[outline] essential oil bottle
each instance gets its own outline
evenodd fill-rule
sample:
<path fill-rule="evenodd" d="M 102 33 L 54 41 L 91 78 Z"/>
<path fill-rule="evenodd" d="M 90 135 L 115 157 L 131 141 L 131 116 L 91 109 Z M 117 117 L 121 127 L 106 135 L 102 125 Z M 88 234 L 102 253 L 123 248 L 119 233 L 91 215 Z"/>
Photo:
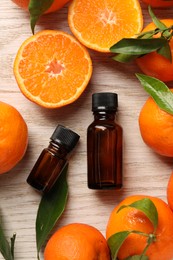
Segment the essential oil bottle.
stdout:
<path fill-rule="evenodd" d="M 123 131 L 121 126 L 116 123 L 115 118 L 118 106 L 118 95 L 115 93 L 106 92 L 108 93 L 96 93 L 92 95 L 92 109 L 94 117 L 94 121 L 90 124 L 87 130 L 87 165 L 88 187 L 91 189 L 120 189 L 122 186 L 122 149 Z"/>
<path fill-rule="evenodd" d="M 73 149 L 76 145 L 80 137 L 78 134 L 67 128 L 61 125 L 58 125 L 51 137 L 50 140 L 49 146 L 43 150 L 35 164 L 30 174 L 27 179 L 27 183 L 37 190 L 43 192 L 49 192 L 52 187 L 60 175 L 67 162 L 69 158 L 69 154 Z"/>

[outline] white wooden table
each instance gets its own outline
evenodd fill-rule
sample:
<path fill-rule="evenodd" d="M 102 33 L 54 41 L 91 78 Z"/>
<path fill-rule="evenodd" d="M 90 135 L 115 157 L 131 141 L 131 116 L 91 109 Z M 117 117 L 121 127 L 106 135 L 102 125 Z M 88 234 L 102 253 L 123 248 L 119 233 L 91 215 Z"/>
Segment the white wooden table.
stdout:
<path fill-rule="evenodd" d="M 80 142 L 75 150 L 71 159 L 68 173 L 69 195 L 68 203 L 64 213 L 54 230 L 65 224 L 75 222 L 80 222 L 87 223 L 96 227 L 105 235 L 106 225 L 111 211 L 117 203 L 127 196 L 135 194 L 142 194 L 156 196 L 166 201 L 166 188 L 168 179 L 172 169 L 172 159 L 159 156 L 153 152 L 144 144 L 140 135 L 138 124 L 138 116 L 141 108 L 148 96 L 143 89 L 133 73 L 140 71 L 135 64 L 130 65 L 119 64 L 110 59 L 109 55 L 97 53 L 93 51 L 90 51 L 93 62 L 93 76 L 86 90 L 76 102 L 66 107 L 55 110 L 50 110 L 39 107 L 25 98 L 19 90 L 13 74 L 13 62 L 18 49 L 24 40 L 31 35 L 29 20 L 29 15 L 24 11 L 20 9 L 9 0 L 1 0 L 0 17 L 0 100 L 8 103 L 16 107 L 23 116 L 28 126 L 29 132 L 29 145 L 25 156 L 21 162 L 12 170 L 6 174 L 0 176 L 0 213 L 7 237 L 12 237 L 13 232 L 17 233 L 15 248 L 15 260 L 36 260 L 35 231 L 35 224 L 36 214 L 41 196 L 36 192 L 26 183 L 26 179 L 35 162 L 43 148 L 48 145 L 49 139 L 57 124 L 62 124 L 72 129 L 81 135 Z M 124 132 L 124 185 L 121 191 L 100 191 L 88 190 L 87 185 L 86 142 L 86 133 L 87 127 L 93 119 L 91 108 L 91 93 L 109 91 L 117 92 L 119 96 L 119 107 L 118 122 L 123 126 Z M 36 31 L 44 29 L 56 29 L 71 33 L 70 32 L 67 21 L 67 6 L 56 13 L 47 15 L 40 19 Z M 173 7 L 166 10 L 155 10 L 160 18 L 172 17 Z M 150 21 L 146 6 L 142 3 L 145 24 Z"/>

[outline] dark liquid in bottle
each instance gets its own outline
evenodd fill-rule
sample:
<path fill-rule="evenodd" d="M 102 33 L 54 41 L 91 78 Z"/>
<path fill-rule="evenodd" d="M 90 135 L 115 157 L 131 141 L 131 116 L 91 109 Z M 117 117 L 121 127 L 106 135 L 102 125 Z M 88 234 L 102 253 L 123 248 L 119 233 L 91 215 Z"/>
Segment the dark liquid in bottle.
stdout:
<path fill-rule="evenodd" d="M 110 189 L 114 188 L 118 189 L 122 187 L 122 129 L 119 125 L 114 122 L 115 115 L 112 113 L 99 112 L 95 117 L 95 121 L 88 127 L 87 142 L 88 171 L 88 187 L 92 189 Z"/>

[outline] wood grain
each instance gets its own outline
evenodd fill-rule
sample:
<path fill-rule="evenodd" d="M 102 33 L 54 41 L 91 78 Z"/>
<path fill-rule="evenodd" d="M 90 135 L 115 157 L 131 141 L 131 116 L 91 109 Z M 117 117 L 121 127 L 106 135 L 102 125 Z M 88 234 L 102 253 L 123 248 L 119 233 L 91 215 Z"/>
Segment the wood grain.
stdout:
<path fill-rule="evenodd" d="M 168 178 L 172 170 L 172 159 L 161 157 L 152 152 L 143 142 L 139 133 L 138 120 L 138 115 L 143 104 L 148 96 L 140 85 L 134 74 L 138 69 L 135 64 L 129 65 L 118 64 L 110 59 L 109 55 L 97 53 L 93 51 L 90 51 L 93 62 L 93 76 L 86 90 L 80 98 L 74 103 L 68 106 L 58 110 L 49 110 L 41 108 L 31 102 L 24 97 L 19 90 L 13 74 L 13 62 L 18 49 L 24 40 L 31 35 L 29 23 L 29 15 L 24 11 L 20 9 L 9 0 L 1 0 L 0 17 L 0 60 L 1 64 L 0 75 L 0 100 L 8 103 L 14 106 L 20 111 L 27 123 L 29 131 L 29 145 L 25 156 L 21 162 L 12 170 L 8 173 L 0 176 L 0 211 L 6 234 L 10 237 L 15 231 L 17 234 L 15 253 L 15 260 L 36 260 L 35 233 L 35 222 L 38 205 L 41 197 L 26 183 L 26 179 L 30 171 L 43 148 L 48 145 L 49 138 L 57 124 L 60 123 L 70 128 L 79 133 L 81 137 L 80 142 L 73 154 L 71 160 L 68 174 L 69 196 L 67 207 L 55 229 L 68 223 L 77 222 L 87 223 L 96 227 L 104 234 L 109 215 L 114 206 L 126 196 L 134 194 L 141 194 L 157 196 L 166 201 L 166 189 Z M 123 162 L 124 172 L 124 185 L 122 191 L 95 191 L 87 189 L 86 141 L 86 129 L 93 119 L 91 108 L 91 97 L 92 93 L 101 91 L 110 91 L 117 92 L 119 96 L 119 106 L 118 121 L 122 126 L 124 130 L 124 158 Z M 56 13 L 47 15 L 41 18 L 36 28 L 36 32 L 43 29 L 56 29 L 65 31 L 70 33 L 67 21 L 67 6 Z M 155 10 L 160 18 L 171 17 L 173 9 Z M 141 3 L 143 11 L 145 25 L 150 21 L 146 6 Z"/>

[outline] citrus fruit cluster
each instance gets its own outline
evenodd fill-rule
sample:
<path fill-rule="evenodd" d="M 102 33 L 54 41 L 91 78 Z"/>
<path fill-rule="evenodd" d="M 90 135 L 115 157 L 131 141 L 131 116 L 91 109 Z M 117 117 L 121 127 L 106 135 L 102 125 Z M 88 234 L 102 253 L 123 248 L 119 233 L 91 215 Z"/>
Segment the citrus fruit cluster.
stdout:
<path fill-rule="evenodd" d="M 77 100 L 86 88 L 92 76 L 92 62 L 88 51 L 83 45 L 94 50 L 102 52 L 109 52 L 112 45 L 121 39 L 127 37 L 131 37 L 140 32 L 143 24 L 143 19 L 140 5 L 138 1 L 134 0 L 128 1 L 128 5 L 125 1 L 114 1 L 110 0 L 102 1 L 93 1 L 87 2 L 83 0 L 74 0 L 69 4 L 68 18 L 69 26 L 72 32 L 80 42 L 76 40 L 70 35 L 61 31 L 44 30 L 31 37 L 24 42 L 17 53 L 14 65 L 14 74 L 19 87 L 21 91 L 27 98 L 41 106 L 48 108 L 58 108 L 69 104 Z M 144 142 L 157 152 L 163 155 L 169 156 L 173 156 L 171 134 L 169 138 L 164 130 L 167 125 L 169 115 L 165 117 L 158 107 L 158 112 L 160 116 L 159 120 L 154 109 L 147 102 L 142 110 L 140 114 L 139 122 L 141 134 Z M 173 81 L 173 63 L 162 55 L 156 52 L 152 52 L 136 59 L 137 64 L 144 73 L 150 76 L 153 76 L 163 81 Z M 143 32 L 147 32 L 156 29 L 156 25 L 152 23 L 144 28 Z M 168 27 L 172 27 L 173 19 L 165 19 L 161 21 Z M 62 1 L 58 4 L 55 0 L 51 7 L 55 5 L 57 10 L 67 2 Z M 24 8 L 28 7 L 29 1 L 15 2 Z M 161 1 L 152 2 L 154 6 L 159 6 Z M 169 41 L 171 51 L 173 47 L 172 37 Z M 128 24 L 126 20 L 127 7 L 130 12 L 128 16 Z M 158 136 L 155 130 L 156 124 L 160 130 Z M 164 6 L 171 5 L 171 1 L 168 3 L 164 0 Z M 150 108 L 150 113 L 143 112 Z M 152 4 L 148 0 L 147 4 Z M 171 52 L 172 57 L 173 59 L 173 52 Z M 159 37 L 158 33 L 155 37 Z"/>
<path fill-rule="evenodd" d="M 141 8 L 138 0 L 119 0 L 115 1 L 111 0 L 101 1 L 99 0 L 95 1 L 75 0 L 70 3 L 68 11 L 68 20 L 69 26 L 73 34 L 79 41 L 75 40 L 71 35 L 60 31 L 50 30 L 48 31 L 44 30 L 27 39 L 22 45 L 17 53 L 14 65 L 14 74 L 19 87 L 22 92 L 27 98 L 41 106 L 49 108 L 58 108 L 69 104 L 75 101 L 83 92 L 88 84 L 92 74 L 92 63 L 88 50 L 83 46 L 102 52 L 108 52 L 111 45 L 123 37 L 130 37 L 141 31 L 143 23 Z M 29 1 L 18 2 L 19 6 L 27 7 Z M 54 1 L 52 5 L 58 6 L 57 2 L 64 6 L 65 1 Z M 129 12 L 127 19 L 127 11 Z"/>
<path fill-rule="evenodd" d="M 104 260 L 117 259 L 112 256 L 108 247 L 109 239 L 115 235 L 119 236 L 119 240 L 123 238 L 119 235 L 128 231 L 131 232 L 121 245 L 117 254 L 119 260 L 127 259 L 131 256 L 135 256 L 142 257 L 141 253 L 143 252 L 148 242 L 150 243 L 146 251 L 143 256 L 147 259 L 154 260 L 158 259 L 161 260 L 171 260 L 173 256 L 173 242 L 172 238 L 173 230 L 173 213 L 166 203 L 162 200 L 158 198 L 149 196 L 138 195 L 134 196 L 129 196 L 119 203 L 113 210 L 108 221 L 106 229 L 106 240 L 99 230 L 86 224 L 76 223 L 72 223 L 62 227 L 55 232 L 47 243 L 44 253 L 44 260 L 50 260 L 54 259 L 61 260 L 67 259 L 70 260 L 78 260 L 99 259 Z M 142 211 L 132 207 L 127 206 L 145 199 L 151 200 L 154 204 L 158 213 L 158 220 L 157 227 L 154 231 L 154 226 L 144 213 Z M 173 180 L 173 174 L 170 184 L 172 190 Z M 152 242 L 152 234 L 154 238 Z M 67 246 L 69 250 L 66 250 Z"/>
<path fill-rule="evenodd" d="M 141 8 L 137 0 L 124 1 L 120 0 L 114 1 L 108 0 L 102 1 L 98 0 L 89 2 L 82 0 L 75 0 L 70 4 L 68 18 L 70 29 L 79 41 L 79 42 L 72 36 L 63 32 L 50 30 L 42 31 L 32 36 L 23 43 L 18 52 L 14 64 L 14 72 L 18 85 L 22 92 L 27 98 L 41 106 L 49 108 L 57 108 L 71 103 L 78 99 L 88 84 L 92 74 L 92 62 L 87 47 L 100 52 L 109 52 L 110 47 L 117 41 L 124 37 L 132 37 L 141 31 L 143 23 Z M 103 235 L 95 228 L 85 224 L 76 223 L 63 227 L 56 232 L 49 241 L 45 250 L 45 260 L 59 260 L 68 259 L 73 260 L 86 259 L 96 259 L 107 260 L 111 259 L 110 252 L 107 242 Z M 115 233 L 125 230 L 138 230 L 142 234 L 130 234 L 121 247 L 118 253 L 118 259 L 126 259 L 130 256 L 136 255 L 140 255 L 147 241 L 147 237 L 143 236 L 142 233 L 154 233 L 152 224 L 141 211 L 129 207 L 125 208 L 119 212 L 119 208 L 123 205 L 127 205 L 147 196 L 131 196 L 120 203 L 112 212 L 107 227 L 106 238 L 108 239 Z M 2 129 L 2 141 L 7 135 L 10 145 L 10 149 L 6 147 L 8 141 L 2 142 L 2 153 L 5 155 L 1 163 L 1 174 L 13 168 L 15 164 L 19 162 L 25 153 L 27 145 L 27 126 L 20 114 L 13 108 L 5 104 L 0 104 L 2 113 L 0 119 L 6 128 Z M 172 191 L 173 179 L 171 175 L 167 189 L 169 208 L 167 204 L 158 198 L 149 197 L 156 207 L 158 214 L 158 225 L 155 231 L 156 240 L 146 250 L 146 255 L 151 260 L 170 260 L 173 256 L 173 242 L 172 238 L 173 232 Z M 153 144 L 154 136 L 154 132 L 156 125 L 159 132 L 164 132 L 168 122 L 172 122 L 172 117 L 159 110 L 155 105 L 153 100 L 149 99 L 141 112 L 139 120 L 140 127 L 144 140 L 148 139 L 147 144 L 161 154 L 168 156 L 173 156 L 171 134 L 169 138 L 163 140 L 163 134 L 161 137 L 161 142 Z M 47 12 L 53 11 L 62 7 L 67 1 L 54 1 L 52 7 Z M 150 61 L 151 57 L 147 55 L 137 60 L 138 65 L 144 70 L 143 65 Z M 147 126 L 152 124 L 148 120 L 148 116 L 152 116 L 153 126 L 153 132 L 147 130 Z M 8 162 L 9 155 L 5 152 L 10 150 L 17 156 Z M 14 131 L 10 132 L 14 124 L 13 119 L 18 123 L 19 127 L 17 132 Z M 26 9 L 29 1 L 20 2 L 14 1 Z M 150 66 L 148 70 L 150 73 Z"/>

